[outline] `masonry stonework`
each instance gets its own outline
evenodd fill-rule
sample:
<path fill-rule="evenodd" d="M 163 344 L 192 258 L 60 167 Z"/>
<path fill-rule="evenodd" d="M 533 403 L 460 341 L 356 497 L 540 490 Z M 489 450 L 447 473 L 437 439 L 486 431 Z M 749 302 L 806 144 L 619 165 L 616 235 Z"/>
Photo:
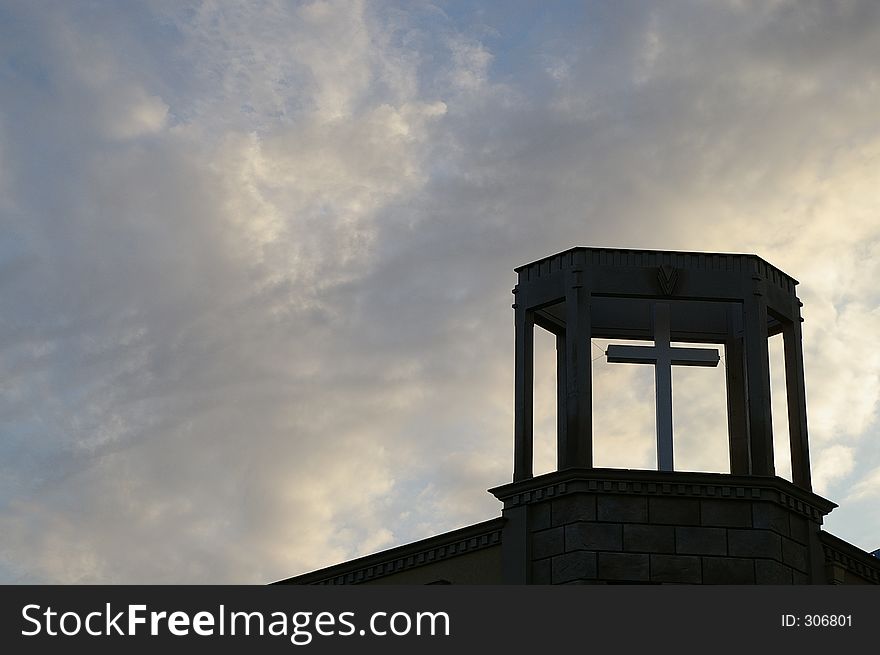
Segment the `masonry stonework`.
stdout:
<path fill-rule="evenodd" d="M 518 569 L 522 583 L 545 584 L 646 583 L 737 584 L 793 584 L 826 581 L 819 535 L 822 518 L 835 505 L 780 478 L 760 479 L 708 473 L 676 473 L 672 482 L 667 474 L 650 471 L 593 469 L 552 473 L 492 490 L 505 504 L 505 516 L 510 515 L 502 533 L 506 548 L 516 541 L 525 542 L 513 550 L 526 554 L 527 566 L 508 565 L 506 572 Z"/>

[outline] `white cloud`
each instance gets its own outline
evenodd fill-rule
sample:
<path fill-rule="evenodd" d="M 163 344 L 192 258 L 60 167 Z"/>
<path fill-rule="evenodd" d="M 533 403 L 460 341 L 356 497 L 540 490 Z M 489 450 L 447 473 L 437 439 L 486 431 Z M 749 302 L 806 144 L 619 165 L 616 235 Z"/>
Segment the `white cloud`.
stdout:
<path fill-rule="evenodd" d="M 472 92 L 480 91 L 488 83 L 488 70 L 492 60 L 492 55 L 479 41 L 458 37 L 450 41 L 449 46 L 454 64 L 451 77 L 453 84 L 463 91 Z"/>
<path fill-rule="evenodd" d="M 140 87 L 128 87 L 118 90 L 118 96 L 109 101 L 105 120 L 106 128 L 109 133 L 116 138 L 124 139 L 153 134 L 159 132 L 166 126 L 168 115 L 168 105 L 164 103 L 160 97 L 148 94 Z"/>
<path fill-rule="evenodd" d="M 814 490 L 820 495 L 826 494 L 833 484 L 838 482 L 853 471 L 855 464 L 854 449 L 843 445 L 833 445 L 825 448 L 815 448 L 812 452 L 812 477 Z"/>
<path fill-rule="evenodd" d="M 880 495 L 880 466 L 870 471 L 859 479 L 853 486 L 850 492 L 845 499 L 846 502 L 852 502 L 861 500 L 870 501 L 876 501 Z"/>

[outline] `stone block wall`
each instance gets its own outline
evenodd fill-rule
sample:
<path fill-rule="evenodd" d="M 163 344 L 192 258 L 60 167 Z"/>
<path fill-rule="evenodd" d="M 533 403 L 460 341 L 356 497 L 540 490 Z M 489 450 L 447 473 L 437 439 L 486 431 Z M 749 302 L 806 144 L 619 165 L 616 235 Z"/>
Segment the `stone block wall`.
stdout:
<path fill-rule="evenodd" d="M 535 478 L 531 489 L 519 482 L 520 493 L 502 496 L 509 519 L 503 539 L 507 549 L 508 539 L 525 541 L 519 555 L 525 554 L 528 565 L 520 574 L 531 584 L 611 583 L 760 584 L 804 584 L 812 581 L 816 571 L 811 566 L 822 516 L 828 502 L 777 478 L 750 479 L 717 474 L 593 470 L 574 475 L 569 471 Z"/>

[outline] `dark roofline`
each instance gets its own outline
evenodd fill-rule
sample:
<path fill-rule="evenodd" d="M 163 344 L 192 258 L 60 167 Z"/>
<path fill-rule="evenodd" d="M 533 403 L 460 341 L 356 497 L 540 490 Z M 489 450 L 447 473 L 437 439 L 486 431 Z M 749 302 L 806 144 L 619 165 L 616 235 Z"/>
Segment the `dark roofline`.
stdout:
<path fill-rule="evenodd" d="M 349 584 L 382 577 L 420 566 L 451 558 L 501 543 L 501 529 L 506 519 L 499 517 L 451 531 L 320 569 L 274 582 L 269 584 Z M 335 578 L 347 578 L 337 582 Z"/>
<path fill-rule="evenodd" d="M 697 255 L 731 257 L 731 256 L 752 258 L 763 263 L 792 281 L 795 285 L 800 284 L 797 280 L 758 255 L 747 253 L 733 253 L 677 250 L 658 250 L 623 248 L 616 248 L 585 246 L 576 246 L 566 250 L 543 257 L 514 268 L 517 273 L 526 268 L 561 255 L 577 252 L 597 252 L 601 251 L 623 253 L 686 255 Z"/>
<path fill-rule="evenodd" d="M 836 562 L 856 574 L 872 581 L 876 584 L 880 584 L 880 560 L 877 556 L 862 549 L 824 530 L 819 530 L 820 540 L 824 548 L 826 561 Z"/>

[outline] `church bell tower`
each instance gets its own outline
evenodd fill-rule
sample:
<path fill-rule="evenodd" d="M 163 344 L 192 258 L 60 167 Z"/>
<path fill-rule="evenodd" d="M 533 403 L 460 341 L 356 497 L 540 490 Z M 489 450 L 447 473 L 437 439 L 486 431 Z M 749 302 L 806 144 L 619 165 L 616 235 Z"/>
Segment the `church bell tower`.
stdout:
<path fill-rule="evenodd" d="M 826 581 L 818 527 L 835 505 L 811 491 L 800 307 L 794 279 L 755 255 L 632 250 L 578 247 L 517 268 L 515 299 L 515 410 L 513 483 L 491 490 L 504 504 L 504 579 L 511 583 L 737 583 L 784 584 Z M 652 341 L 653 346 L 609 345 L 607 362 L 654 365 L 656 392 L 657 471 L 593 467 L 591 338 Z M 716 366 L 725 359 L 729 474 L 675 470 L 672 422 L 672 366 Z M 557 472 L 533 477 L 533 337 L 536 326 L 555 335 L 557 350 Z M 783 337 L 792 483 L 775 475 L 771 413 L 768 338 L 781 333 Z M 675 341 L 700 345 L 696 347 L 674 347 Z"/>
<path fill-rule="evenodd" d="M 355 584 L 880 584 L 880 563 L 875 556 L 821 529 L 824 517 L 837 505 L 811 491 L 800 308 L 795 280 L 755 255 L 674 252 L 578 247 L 520 267 L 515 290 L 515 416 L 513 481 L 489 491 L 502 502 L 502 516 L 281 581 L 287 584 L 351 585 Z M 614 341 L 603 354 L 611 365 L 652 366 L 655 374 L 657 470 L 594 467 L 591 341 L 594 337 Z M 672 369 L 677 366 L 717 367 L 724 361 L 727 413 L 717 421 L 728 430 L 729 473 L 682 470 L 676 465 L 673 426 Z M 555 334 L 557 357 L 557 471 L 533 475 L 533 346 L 536 327 Z M 775 475 L 771 413 L 768 338 L 780 334 L 783 338 L 792 482 Z"/>

